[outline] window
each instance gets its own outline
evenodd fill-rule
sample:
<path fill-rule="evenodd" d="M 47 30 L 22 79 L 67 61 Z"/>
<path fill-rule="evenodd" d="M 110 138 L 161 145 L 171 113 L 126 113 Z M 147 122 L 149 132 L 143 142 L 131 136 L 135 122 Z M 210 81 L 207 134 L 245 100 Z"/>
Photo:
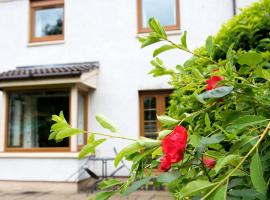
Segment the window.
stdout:
<path fill-rule="evenodd" d="M 180 26 L 179 2 L 179 0 L 137 0 L 138 18 L 138 32 L 141 33 L 149 32 L 151 31 L 149 27 L 148 26 L 148 22 L 149 18 L 154 17 L 158 19 L 160 21 L 161 25 L 165 26 L 165 30 L 179 30 Z"/>
<path fill-rule="evenodd" d="M 51 119 L 51 115 L 63 111 L 63 112 L 68 122 L 69 118 L 69 99 L 70 95 L 69 91 L 61 90 L 52 90 L 44 91 L 40 90 L 38 91 L 16 92 L 9 92 L 8 95 L 9 98 L 8 103 L 8 127 L 7 148 L 12 150 L 21 149 L 19 150 L 28 149 L 40 149 L 59 148 L 59 150 L 69 150 L 69 139 L 65 139 L 60 142 L 56 142 L 53 140 L 48 140 L 50 132 L 50 128 L 53 123 Z"/>
<path fill-rule="evenodd" d="M 88 102 L 88 93 L 86 92 L 79 91 L 78 94 L 78 128 L 83 130 L 87 131 L 88 127 L 87 121 L 88 117 L 87 118 Z M 87 139 L 87 135 L 86 133 L 84 134 L 80 134 L 77 136 L 78 140 L 77 139 L 79 149 L 86 144 Z"/>
<path fill-rule="evenodd" d="M 31 2 L 30 25 L 30 42 L 41 42 L 46 41 L 63 40 L 64 38 L 64 0 L 32 0 Z"/>
<path fill-rule="evenodd" d="M 157 120 L 156 115 L 160 115 L 165 114 L 166 110 L 166 109 L 169 105 L 169 95 L 171 94 L 171 90 L 162 90 L 160 91 L 143 91 L 139 92 L 140 98 L 140 129 L 141 135 L 150 138 L 156 138 L 157 136 L 157 132 L 160 130 L 161 126 L 160 124 Z"/>

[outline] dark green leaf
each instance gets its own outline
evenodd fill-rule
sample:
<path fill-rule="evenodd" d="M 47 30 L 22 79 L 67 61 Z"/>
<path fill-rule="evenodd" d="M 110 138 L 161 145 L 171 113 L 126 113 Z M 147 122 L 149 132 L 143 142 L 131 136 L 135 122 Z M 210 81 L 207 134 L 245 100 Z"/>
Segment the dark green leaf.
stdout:
<path fill-rule="evenodd" d="M 256 153 L 253 155 L 250 166 L 250 175 L 252 183 L 255 189 L 260 193 L 264 195 L 266 194 L 267 188 L 266 183 L 263 177 L 264 177 L 264 173 L 262 167 L 260 159 L 258 152 L 257 150 Z"/>
<path fill-rule="evenodd" d="M 211 188 L 211 187 L 215 186 L 215 183 L 212 183 L 208 181 L 204 180 L 197 180 L 190 182 L 183 187 L 180 191 L 181 198 L 179 199 L 183 199 L 185 197 L 192 196 L 200 193 L 206 190 Z"/>
<path fill-rule="evenodd" d="M 214 169 L 215 169 L 216 173 L 217 173 L 224 167 L 229 164 L 235 165 L 233 164 L 237 163 L 240 159 L 240 156 L 239 155 L 235 155 L 231 154 L 232 155 L 229 155 L 225 157 L 218 159 Z"/>
<path fill-rule="evenodd" d="M 225 139 L 225 136 L 222 134 L 215 134 L 209 137 L 202 137 L 201 142 L 203 144 L 214 144 L 219 143 Z"/>
<path fill-rule="evenodd" d="M 175 173 L 171 172 L 168 172 L 164 173 L 157 177 L 157 182 L 164 183 L 169 183 L 177 179 L 180 175 L 180 173 L 178 172 Z"/>
<path fill-rule="evenodd" d="M 266 118 L 262 116 L 251 115 L 248 115 L 241 117 L 237 119 L 232 122 L 231 128 L 240 129 L 247 128 L 245 127 L 257 125 L 263 123 L 267 121 L 267 119 Z"/>
<path fill-rule="evenodd" d="M 128 189 L 121 194 L 125 196 L 126 196 L 142 187 L 144 185 L 148 184 L 149 182 L 152 178 L 153 177 L 148 177 L 143 179 L 142 179 L 133 183 L 130 187 L 126 188 Z"/>

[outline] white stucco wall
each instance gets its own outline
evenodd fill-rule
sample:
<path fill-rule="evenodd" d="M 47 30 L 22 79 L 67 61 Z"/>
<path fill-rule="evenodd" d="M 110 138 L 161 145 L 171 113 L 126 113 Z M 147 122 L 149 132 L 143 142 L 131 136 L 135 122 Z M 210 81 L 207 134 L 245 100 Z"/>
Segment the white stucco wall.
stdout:
<path fill-rule="evenodd" d="M 138 91 L 144 89 L 155 89 L 168 88 L 167 78 L 154 78 L 147 74 L 151 68 L 149 62 L 152 58 L 153 47 L 141 50 L 137 37 L 137 19 L 136 0 L 65 0 L 65 40 L 62 44 L 38 46 L 29 46 L 28 41 L 29 0 L 0 1 L 0 72 L 15 68 L 17 66 L 62 63 L 92 61 L 100 61 L 97 90 L 91 94 L 89 124 L 90 130 L 96 132 L 106 132 L 97 123 L 94 118 L 97 113 L 101 113 L 107 116 L 118 124 L 122 134 L 134 138 L 139 137 L 139 112 Z M 180 6 L 181 30 L 188 30 L 187 43 L 192 49 L 203 44 L 206 37 L 217 32 L 221 24 L 225 22 L 233 16 L 232 1 L 226 0 L 180 0 Z M 0 159 L 0 179 L 17 180 L 45 180 L 64 181 L 67 175 L 78 166 L 77 160 L 55 159 L 6 159 Z M 98 148 L 97 156 L 115 156 L 112 150 L 115 145 L 118 150 L 127 145 L 126 141 L 112 140 Z M 182 52 L 174 51 L 161 56 L 170 68 L 184 61 L 190 56 Z M 179 41 L 180 35 L 170 36 L 172 40 Z M 41 165 L 45 168 L 42 175 L 38 169 Z M 100 170 L 100 166 L 96 166 L 96 170 Z M 54 170 L 60 165 L 60 170 Z"/>

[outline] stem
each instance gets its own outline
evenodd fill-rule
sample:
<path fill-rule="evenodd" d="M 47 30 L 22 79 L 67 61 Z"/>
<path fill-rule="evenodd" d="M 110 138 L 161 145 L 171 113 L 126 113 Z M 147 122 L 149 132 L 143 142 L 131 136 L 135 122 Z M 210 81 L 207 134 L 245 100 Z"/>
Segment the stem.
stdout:
<path fill-rule="evenodd" d="M 270 128 L 270 121 L 267 126 L 261 135 L 259 140 L 256 143 L 251 149 L 244 157 L 236 167 L 227 175 L 224 179 L 217 183 L 217 185 L 204 196 L 201 200 L 204 200 L 212 194 L 220 185 L 228 179 L 229 179 L 232 174 L 241 166 L 250 155 L 258 146 L 262 140 L 263 140 L 267 133 Z"/>
<path fill-rule="evenodd" d="M 100 135 L 112 138 L 124 139 L 125 140 L 136 141 L 138 140 L 134 139 L 122 136 L 116 136 L 102 133 L 94 132 L 89 132 L 85 131 L 85 133 L 88 133 L 86 134 L 91 133 L 96 135 Z"/>
<path fill-rule="evenodd" d="M 221 67 L 224 67 L 217 62 L 210 58 L 203 56 L 200 55 L 190 50 L 185 48 L 181 48 L 181 47 L 170 40 L 166 39 L 163 39 L 166 41 L 170 43 L 177 48 L 193 55 L 200 58 L 204 59 L 213 63 Z"/>

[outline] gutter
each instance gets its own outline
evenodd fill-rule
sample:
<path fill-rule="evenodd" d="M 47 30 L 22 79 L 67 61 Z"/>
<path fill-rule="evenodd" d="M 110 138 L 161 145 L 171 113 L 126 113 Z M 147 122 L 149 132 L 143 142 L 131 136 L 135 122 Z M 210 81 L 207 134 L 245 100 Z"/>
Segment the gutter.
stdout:
<path fill-rule="evenodd" d="M 236 6 L 236 0 L 232 0 L 232 4 L 233 14 L 234 17 L 237 13 Z"/>

